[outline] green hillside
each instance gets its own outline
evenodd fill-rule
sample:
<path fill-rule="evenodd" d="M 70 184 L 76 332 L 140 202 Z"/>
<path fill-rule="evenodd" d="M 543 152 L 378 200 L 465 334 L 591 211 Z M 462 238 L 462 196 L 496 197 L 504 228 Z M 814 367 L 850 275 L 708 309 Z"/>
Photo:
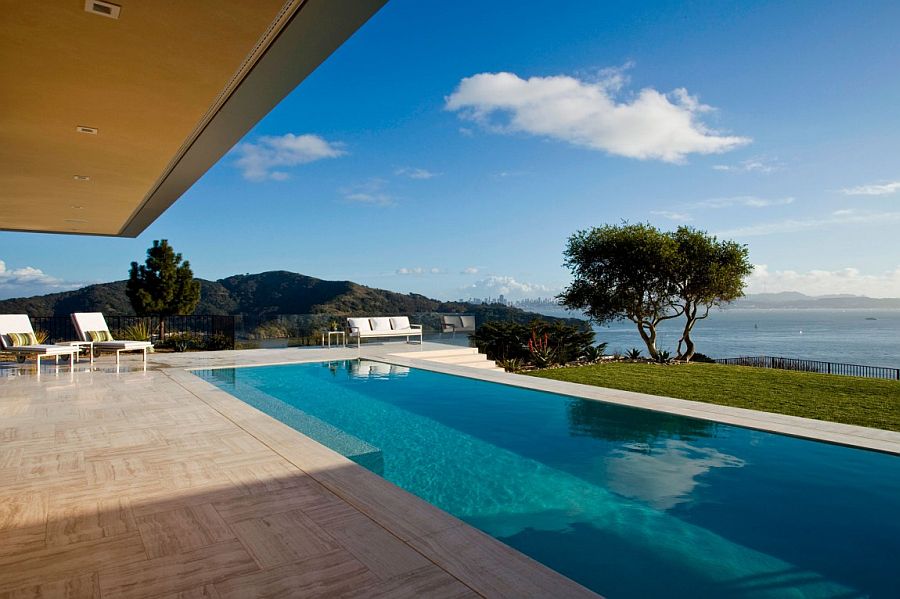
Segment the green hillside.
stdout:
<path fill-rule="evenodd" d="M 286 271 L 272 271 L 256 274 L 235 275 L 217 281 L 199 280 L 201 284 L 201 299 L 195 314 L 245 314 L 258 315 L 261 321 L 277 314 L 328 314 L 337 316 L 403 314 L 423 312 L 469 313 L 475 315 L 480 323 L 489 320 L 509 320 L 526 323 L 538 315 L 517 308 L 496 304 L 470 304 L 463 302 L 444 302 L 416 294 L 404 294 L 368 287 L 349 281 L 328 281 Z M 133 310 L 125 293 L 125 280 L 93 285 L 77 290 L 32 297 L 0 300 L 0 313 L 25 313 L 35 316 L 64 316 L 81 311 L 101 311 L 108 315 L 134 315 Z"/>

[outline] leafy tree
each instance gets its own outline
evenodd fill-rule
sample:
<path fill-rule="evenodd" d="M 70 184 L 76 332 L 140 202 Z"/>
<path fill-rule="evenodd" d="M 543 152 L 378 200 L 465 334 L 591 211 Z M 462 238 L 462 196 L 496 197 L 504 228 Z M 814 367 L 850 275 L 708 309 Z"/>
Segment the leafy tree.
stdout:
<path fill-rule="evenodd" d="M 627 319 L 635 323 L 651 357 L 656 360 L 660 356 L 656 346 L 657 328 L 661 322 L 680 316 L 684 309 L 676 300 L 673 274 L 677 259 L 677 245 L 672 237 L 647 224 L 624 224 L 617 226 L 611 225 L 579 231 L 569 238 L 565 252 L 565 264 L 573 272 L 574 280 L 558 297 L 562 304 L 570 308 L 581 310 L 595 322 L 599 324 L 613 320 Z"/>
<path fill-rule="evenodd" d="M 177 254 L 164 238 L 163 240 L 154 240 L 152 247 L 147 250 L 147 257 L 144 266 L 132 261 L 125 292 L 138 316 L 192 314 L 200 300 L 200 282 L 195 280 L 188 261 L 182 261 L 181 253 Z"/>
<path fill-rule="evenodd" d="M 749 260 L 747 247 L 732 241 L 720 240 L 702 231 L 681 225 L 671 236 L 677 245 L 675 272 L 676 301 L 685 318 L 685 324 L 678 346 L 678 359 L 689 361 L 694 355 L 695 345 L 690 335 L 697 322 L 708 317 L 710 310 L 713 306 L 721 306 L 743 296 L 744 280 L 753 270 Z"/>

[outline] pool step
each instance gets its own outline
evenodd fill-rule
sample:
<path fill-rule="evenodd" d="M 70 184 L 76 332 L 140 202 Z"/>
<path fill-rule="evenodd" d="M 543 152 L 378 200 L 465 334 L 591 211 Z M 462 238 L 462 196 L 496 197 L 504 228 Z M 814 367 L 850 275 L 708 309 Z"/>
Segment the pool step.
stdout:
<path fill-rule="evenodd" d="M 408 359 L 419 360 L 430 362 L 490 370 L 504 370 L 496 366 L 495 362 L 488 359 L 486 355 L 479 353 L 476 348 L 456 348 L 458 349 L 438 350 L 406 353 L 398 355 Z"/>

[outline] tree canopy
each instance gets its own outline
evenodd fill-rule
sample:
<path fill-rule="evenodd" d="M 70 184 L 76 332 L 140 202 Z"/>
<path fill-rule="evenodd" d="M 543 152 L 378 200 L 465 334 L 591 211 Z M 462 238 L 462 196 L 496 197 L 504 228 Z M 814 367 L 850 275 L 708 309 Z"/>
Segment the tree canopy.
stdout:
<path fill-rule="evenodd" d="M 154 315 L 165 316 L 180 314 L 192 314 L 200 300 L 200 282 L 195 280 L 189 263 L 164 240 L 154 240 L 153 246 L 148 249 L 145 264 L 141 265 L 132 261 L 126 288 L 126 293 L 137 315 L 142 316 Z"/>
<path fill-rule="evenodd" d="M 569 239 L 564 253 L 566 266 L 572 271 L 573 281 L 558 298 L 568 308 L 580 309 L 596 323 L 627 319 L 635 323 L 651 357 L 659 359 L 660 353 L 656 346 L 657 328 L 663 321 L 684 316 L 686 321 L 682 338 L 687 351 L 678 353 L 681 359 L 690 359 L 695 347 L 689 335 L 697 321 L 707 317 L 711 307 L 729 302 L 743 294 L 744 279 L 752 270 L 745 247 L 730 241 L 720 241 L 704 232 L 683 226 L 674 232 L 663 232 L 648 224 L 625 224 L 609 225 L 576 232 Z"/>

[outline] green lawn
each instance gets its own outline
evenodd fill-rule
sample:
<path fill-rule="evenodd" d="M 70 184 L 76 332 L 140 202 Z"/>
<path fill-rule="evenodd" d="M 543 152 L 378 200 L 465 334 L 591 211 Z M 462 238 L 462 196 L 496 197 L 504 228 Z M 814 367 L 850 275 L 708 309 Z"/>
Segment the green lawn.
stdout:
<path fill-rule="evenodd" d="M 664 366 L 656 364 L 620 362 L 538 371 L 528 374 L 538 377 L 764 411 L 884 429 L 900 431 L 900 382 L 893 381 L 715 364 L 679 364 Z"/>

